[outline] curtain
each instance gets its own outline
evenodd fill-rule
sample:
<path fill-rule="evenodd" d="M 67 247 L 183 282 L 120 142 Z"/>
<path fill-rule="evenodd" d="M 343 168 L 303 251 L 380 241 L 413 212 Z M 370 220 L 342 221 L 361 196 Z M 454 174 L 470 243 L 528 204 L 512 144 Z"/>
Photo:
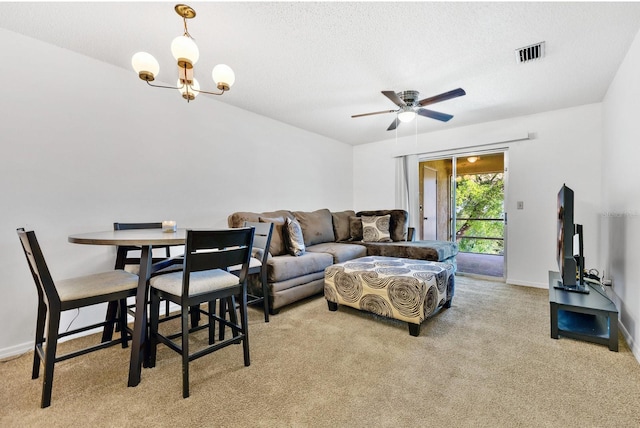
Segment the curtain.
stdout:
<path fill-rule="evenodd" d="M 396 208 L 403 209 L 409 213 L 409 227 L 417 228 L 419 224 L 420 211 L 419 210 L 419 186 L 418 155 L 404 155 L 396 158 Z"/>

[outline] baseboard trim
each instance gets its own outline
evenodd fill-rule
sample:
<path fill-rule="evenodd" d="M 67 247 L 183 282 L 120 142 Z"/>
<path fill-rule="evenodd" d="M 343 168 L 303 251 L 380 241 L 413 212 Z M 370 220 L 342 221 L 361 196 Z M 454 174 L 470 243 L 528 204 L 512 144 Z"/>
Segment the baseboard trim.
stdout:
<path fill-rule="evenodd" d="M 507 277 L 506 283 L 509 284 L 514 285 L 531 287 L 536 288 L 540 288 L 547 289 L 549 288 L 548 283 L 540 283 L 534 282 L 524 281 L 508 278 Z"/>
<path fill-rule="evenodd" d="M 627 328 L 625 326 L 620 320 L 618 323 L 619 329 L 623 337 L 635 358 L 640 364 L 640 349 L 637 343 L 635 343 Z"/>
<path fill-rule="evenodd" d="M 17 345 L 11 346 L 6 348 L 0 349 L 0 361 L 9 358 L 18 356 L 31 351 L 33 347 L 33 342 L 28 342 Z"/>

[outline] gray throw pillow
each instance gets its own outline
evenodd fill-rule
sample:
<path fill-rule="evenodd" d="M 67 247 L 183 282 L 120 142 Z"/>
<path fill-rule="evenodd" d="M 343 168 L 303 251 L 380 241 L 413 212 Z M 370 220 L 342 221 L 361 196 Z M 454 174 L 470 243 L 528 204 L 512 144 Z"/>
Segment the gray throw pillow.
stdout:
<path fill-rule="evenodd" d="M 390 223 L 390 215 L 386 215 L 384 216 L 362 216 L 363 241 L 368 242 L 389 242 L 391 241 L 389 229 Z"/>
<path fill-rule="evenodd" d="M 301 227 L 297 220 L 288 218 L 285 221 L 285 231 L 286 245 L 287 251 L 290 255 L 297 256 L 302 256 L 305 252 L 305 246 L 304 239 Z"/>
<path fill-rule="evenodd" d="M 336 212 L 332 212 L 333 228 L 336 242 L 347 241 L 351 238 L 350 231 L 350 226 L 349 219 L 351 216 L 355 216 L 355 211 L 347 210 L 348 211 Z"/>
<path fill-rule="evenodd" d="M 362 241 L 363 237 L 363 230 L 361 217 L 353 216 L 349 217 L 350 237 L 350 241 Z"/>

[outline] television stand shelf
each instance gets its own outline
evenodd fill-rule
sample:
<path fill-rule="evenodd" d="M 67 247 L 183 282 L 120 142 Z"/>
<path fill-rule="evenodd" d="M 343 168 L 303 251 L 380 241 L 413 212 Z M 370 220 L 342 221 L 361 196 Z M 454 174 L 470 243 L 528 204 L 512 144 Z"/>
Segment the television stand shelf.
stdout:
<path fill-rule="evenodd" d="M 560 279 L 559 272 L 549 271 L 549 294 L 551 329 L 551 338 L 557 339 L 561 336 L 607 345 L 611 351 L 618 351 L 618 311 L 614 304 L 599 286 L 588 286 L 591 292 L 587 294 L 574 292 L 553 287 Z"/>

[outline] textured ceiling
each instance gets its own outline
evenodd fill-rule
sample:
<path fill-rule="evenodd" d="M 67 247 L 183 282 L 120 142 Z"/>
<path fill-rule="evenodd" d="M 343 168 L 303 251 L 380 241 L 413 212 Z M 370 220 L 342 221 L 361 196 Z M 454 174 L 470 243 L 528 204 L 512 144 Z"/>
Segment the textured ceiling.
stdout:
<path fill-rule="evenodd" d="M 421 117 L 416 118 L 421 133 L 601 101 L 640 26 L 640 3 L 580 2 L 556 3 L 484 2 L 317 2 L 190 2 L 198 16 L 187 24 L 201 51 L 195 74 L 204 89 L 214 88 L 209 73 L 216 63 L 230 64 L 236 74 L 236 82 L 229 93 L 215 99 L 346 143 L 356 145 L 394 137 L 396 133 L 385 131 L 395 115 L 389 114 L 352 119 L 350 115 L 395 108 L 382 94 L 382 90 L 419 90 L 421 99 L 462 86 L 468 95 L 428 107 L 456 116 L 447 123 Z M 130 65 L 130 56 L 141 49 L 151 53 L 161 62 L 158 80 L 173 84 L 177 76 L 169 48 L 171 40 L 182 33 L 182 21 L 173 11 L 174 2 L 120 2 L 24 3 L 0 3 L 0 27 L 5 28 L 132 71 L 131 79 L 138 79 Z M 540 41 L 546 41 L 546 58 L 527 64 L 516 64 L 514 50 Z M 400 125 L 398 135 L 408 135 L 416 130 L 413 123 Z"/>

